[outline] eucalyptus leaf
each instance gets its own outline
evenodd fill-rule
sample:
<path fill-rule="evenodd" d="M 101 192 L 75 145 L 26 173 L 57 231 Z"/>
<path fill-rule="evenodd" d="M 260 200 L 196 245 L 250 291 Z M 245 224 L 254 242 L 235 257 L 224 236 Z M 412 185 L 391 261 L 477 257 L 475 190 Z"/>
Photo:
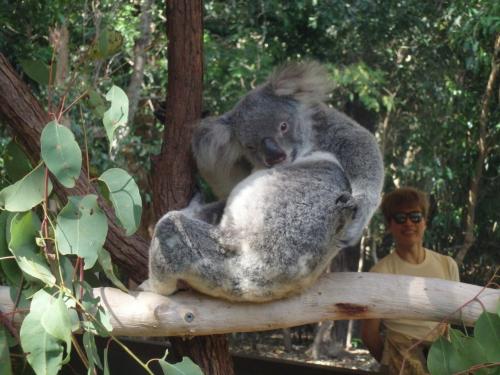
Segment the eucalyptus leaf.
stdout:
<path fill-rule="evenodd" d="M 94 364 L 101 369 L 103 369 L 103 365 L 102 364 L 99 356 L 98 353 L 94 335 L 88 332 L 84 332 L 83 337 L 83 345 L 87 355 L 87 357 L 90 363 Z"/>
<path fill-rule="evenodd" d="M 121 48 L 123 44 L 123 36 L 119 32 L 112 29 L 107 25 L 102 28 L 99 36 L 94 42 L 92 46 L 89 51 L 89 57 L 93 59 L 104 59 L 109 57 L 113 55 L 118 52 Z"/>
<path fill-rule="evenodd" d="M 15 182 L 19 180 L 26 175 L 33 169 L 31 164 L 28 158 L 24 152 L 19 145 L 15 142 L 11 140 L 7 146 L 4 152 L 3 157 L 5 170 L 8 177 L 11 182 Z"/>
<path fill-rule="evenodd" d="M 129 102 L 128 98 L 125 92 L 120 88 L 116 86 L 112 86 L 110 90 L 106 93 L 106 100 L 110 101 L 111 105 L 109 109 L 105 112 L 103 118 L 103 122 L 109 142 L 111 143 L 113 139 L 113 135 L 117 127 L 121 126 L 125 126 L 128 120 L 128 116 Z"/>
<path fill-rule="evenodd" d="M 82 322 L 84 330 L 103 337 L 107 337 L 112 330 L 112 327 L 109 315 L 100 302 L 100 297 L 94 297 L 92 293 L 92 287 L 87 283 L 84 280 L 83 283 L 79 284 L 77 289 L 78 295 L 80 292 L 80 288 L 83 288 L 83 293 L 82 304 L 86 312 L 93 316 L 94 319 L 89 319 Z"/>
<path fill-rule="evenodd" d="M 478 364 L 486 363 L 487 361 L 484 351 L 478 341 L 473 337 L 466 336 L 461 332 L 451 328 L 449 334 L 450 335 L 451 343 L 458 356 L 458 362 L 453 365 L 455 372 L 464 371 Z M 478 375 L 485 375 L 488 373 L 486 369 L 482 369 L 475 372 Z"/>
<path fill-rule="evenodd" d="M 7 211 L 16 212 L 23 212 L 29 210 L 43 201 L 45 190 L 45 167 L 41 164 L 20 180 L 12 185 L 6 187 L 0 191 L 0 206 L 4 207 Z M 51 194 L 52 188 L 52 184 L 49 179 L 47 195 Z"/>
<path fill-rule="evenodd" d="M 111 168 L 104 172 L 99 178 L 99 180 L 105 183 L 109 192 L 109 196 L 115 211 L 115 213 L 121 224 L 125 228 L 127 236 L 133 234 L 137 229 L 140 224 L 142 209 L 142 202 L 139 190 L 134 180 L 127 172 L 122 169 L 116 168 Z"/>
<path fill-rule="evenodd" d="M 484 350 L 486 357 L 489 362 L 500 362 L 500 317 L 496 314 L 484 311 L 475 323 L 474 334 L 475 337 Z"/>
<path fill-rule="evenodd" d="M 450 342 L 443 338 L 444 337 L 439 337 L 431 346 L 427 359 L 427 365 L 429 370 L 432 375 L 450 375 L 454 373 L 450 367 L 450 360 L 455 352 L 453 347 Z"/>
<path fill-rule="evenodd" d="M 39 290 L 33 297 L 30 311 L 23 321 L 20 331 L 21 346 L 26 354 L 27 360 L 37 375 L 56 375 L 62 366 L 63 348 L 59 340 L 46 331 L 41 322 L 45 309 L 49 308 L 50 302 L 53 297 L 43 290 Z"/>
<path fill-rule="evenodd" d="M 0 214 L 0 258 L 4 258 L 13 256 L 8 247 L 8 243 L 10 238 L 10 224 L 12 219 L 16 214 L 5 211 L 1 211 Z M 13 285 L 17 286 L 21 284 L 22 278 L 22 272 L 17 264 L 16 259 L 4 259 L 0 261 L 0 268 L 3 272 L 7 280 L 9 285 Z"/>
<path fill-rule="evenodd" d="M 82 196 L 72 196 L 68 198 L 68 202 L 58 215 L 55 236 L 59 252 L 64 255 L 71 254 L 77 255 L 85 259 L 85 269 L 90 269 L 95 263 L 98 257 L 98 252 L 102 247 L 106 238 L 108 227 L 107 218 L 97 204 L 97 196 L 93 195 Z"/>
<path fill-rule="evenodd" d="M 41 317 L 41 323 L 46 332 L 65 343 L 67 355 L 65 360 L 63 362 L 69 361 L 71 350 L 72 323 L 69 311 L 61 295 L 58 299 L 52 297 Z"/>
<path fill-rule="evenodd" d="M 50 121 L 44 128 L 41 135 L 41 155 L 48 168 L 61 183 L 66 187 L 71 188 L 75 186 L 76 181 L 80 175 L 82 163 L 82 154 L 79 146 L 75 139 L 74 135 L 70 129 L 64 126 L 59 124 L 55 121 Z"/>
<path fill-rule="evenodd" d="M 37 233 L 40 227 L 40 219 L 30 211 L 23 213 L 19 213 L 15 215 L 11 222 L 10 231 L 10 237 L 9 248 L 15 258 L 20 269 L 29 277 L 40 280 L 49 286 L 53 286 L 56 281 L 39 249 L 36 245 L 36 239 Z"/>
<path fill-rule="evenodd" d="M 63 280 L 65 287 L 71 289 L 73 284 L 73 280 L 72 280 L 75 272 L 74 267 L 71 261 L 68 256 L 62 256 L 62 254 L 59 258 L 59 261 L 62 274 Z M 57 276 L 58 280 L 60 277 L 58 274 Z"/>
<path fill-rule="evenodd" d="M 166 362 L 165 358 L 159 360 L 159 364 L 164 374 L 165 375 L 203 375 L 203 373 L 199 367 L 188 357 L 183 357 L 181 362 L 173 364 Z"/>
<path fill-rule="evenodd" d="M 11 365 L 9 348 L 7 336 L 8 334 L 6 330 L 3 325 L 0 325 L 0 374 L 5 375 L 12 375 L 12 369 Z"/>
<path fill-rule="evenodd" d="M 106 103 L 103 97 L 99 92 L 92 88 L 90 88 L 88 92 L 88 94 L 85 100 L 85 102 L 88 107 L 93 113 L 93 114 L 99 118 L 102 118 L 106 110 Z"/>
<path fill-rule="evenodd" d="M 102 268 L 106 276 L 113 284 L 124 292 L 128 293 L 128 291 L 124 284 L 116 277 L 114 273 L 113 266 L 109 252 L 102 247 L 98 254 L 98 262 Z"/>
<path fill-rule="evenodd" d="M 49 82 L 50 76 L 50 67 L 42 61 L 36 60 L 21 60 L 20 64 L 24 71 L 30 78 L 39 83 L 46 86 Z M 52 75 L 55 76 L 55 66 L 53 66 Z"/>

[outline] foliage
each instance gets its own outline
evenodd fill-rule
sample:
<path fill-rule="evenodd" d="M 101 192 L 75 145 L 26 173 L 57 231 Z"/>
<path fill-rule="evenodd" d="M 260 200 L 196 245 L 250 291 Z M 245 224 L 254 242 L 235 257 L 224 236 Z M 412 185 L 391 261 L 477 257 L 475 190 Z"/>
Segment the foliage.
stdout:
<path fill-rule="evenodd" d="M 424 245 L 453 256 L 462 244 L 470 182 L 477 157 L 481 105 L 493 57 L 493 40 L 500 31 L 500 2 L 493 0 L 424 2 L 409 0 L 331 2 L 311 0 L 242 2 L 238 1 L 205 0 L 204 46 L 205 68 L 204 110 L 214 115 L 228 110 L 245 92 L 261 83 L 277 64 L 290 59 L 313 58 L 327 64 L 336 83 L 331 103 L 375 131 L 383 151 L 386 165 L 386 191 L 401 185 L 414 185 L 430 193 L 433 206 Z M 153 4 L 153 41 L 149 49 L 139 113 L 126 125 L 131 129 L 114 161 L 109 157 L 110 135 L 123 114 L 124 102 L 117 106 L 107 131 L 102 127 L 103 115 L 110 107 L 105 95 L 112 86 L 127 87 L 132 70 L 134 40 L 138 37 L 139 1 L 118 1 L 76 2 L 57 0 L 50 2 L 0 0 L 0 49 L 25 77 L 39 98 L 48 98 L 48 72 L 55 67 L 50 31 L 64 25 L 69 29 L 70 71 L 78 80 L 68 77 L 63 86 L 51 88 L 52 103 L 60 103 L 63 97 L 82 98 L 52 125 L 54 133 L 63 125 L 72 132 L 80 148 L 91 147 L 88 166 L 90 177 L 96 178 L 104 191 L 110 190 L 109 200 L 114 207 L 121 224 L 130 234 L 138 223 L 137 207 L 126 178 L 108 176 L 116 166 L 129 170 L 138 183 L 144 202 L 149 200 L 148 174 L 151 156 L 159 150 L 162 127 L 152 115 L 156 102 L 163 99 L 167 80 L 166 41 L 162 3 Z M 488 134 L 489 152 L 484 163 L 475 219 L 475 241 L 461 269 L 462 281 L 484 285 L 500 262 L 499 244 L 500 170 L 500 114 L 497 82 L 489 107 Z M 21 210 L 37 205 L 32 211 L 32 220 L 43 219 L 44 185 L 36 182 L 45 179 L 45 164 L 62 183 L 71 184 L 79 170 L 73 160 L 67 168 L 60 161 L 70 151 L 52 149 L 53 156 L 44 158 L 46 163 L 33 167 L 0 126 L 0 190 L 0 201 L 10 209 Z M 88 254 L 64 245 L 60 260 L 63 271 L 78 254 L 86 256 L 85 267 L 96 261 L 110 275 L 109 254 L 98 245 Z M 386 237 L 382 218 L 378 215 L 372 222 L 367 243 L 378 256 L 384 256 L 392 246 Z M 15 259 L 1 260 L 0 279 L 19 283 L 21 272 Z M 25 267 L 43 274 L 34 245 L 18 247 Z M 93 203 L 89 197 L 78 212 L 75 200 L 65 209 L 87 220 Z M 0 229 L 0 257 L 14 256 L 8 246 L 11 234 Z M 2 227 L 9 227 L 16 214 L 4 212 L 0 217 Z M 39 234 L 32 235 L 29 241 L 44 241 L 50 245 L 52 241 Z M 14 222 L 28 226 L 28 219 L 20 214 Z M 61 131 L 59 136 L 69 140 L 67 149 L 74 148 L 73 140 Z M 35 278 L 26 282 L 33 294 L 38 290 L 30 284 L 40 282 Z M 59 223 L 55 211 L 50 217 L 56 229 Z M 365 267 L 370 267 L 373 257 L 367 252 Z M 50 235 L 54 241 L 57 232 L 49 227 Z M 110 186 L 116 177 L 120 182 Z M 0 332 L 0 354 L 3 340 Z"/>
<path fill-rule="evenodd" d="M 468 336 L 455 329 L 450 329 L 449 335 L 449 339 L 441 337 L 433 343 L 430 349 L 428 357 L 428 366 L 429 370 L 432 375 L 449 375 L 459 373 L 468 373 L 472 372 L 483 375 L 490 374 L 498 374 L 500 370 L 500 347 L 498 344 L 500 341 L 500 314 L 491 313 L 484 311 L 475 323 L 474 336 Z"/>
<path fill-rule="evenodd" d="M 477 156 L 481 102 L 490 70 L 494 37 L 500 30 L 500 7 L 495 0 L 450 1 L 437 4 L 412 0 L 329 2 L 306 0 L 291 2 L 229 2 L 217 0 L 205 0 L 204 45 L 205 68 L 204 111 L 215 114 L 228 110 L 246 91 L 262 82 L 276 65 L 288 59 L 312 58 L 328 63 L 337 86 L 330 102 L 376 132 L 383 149 L 386 166 L 386 190 L 403 185 L 414 185 L 430 193 L 433 204 L 425 245 L 453 256 L 462 244 L 469 187 Z M 48 67 L 53 58 L 46 31 L 55 25 L 67 25 L 71 36 L 70 48 L 84 52 L 87 45 L 104 50 L 110 33 L 121 32 L 122 48 L 105 62 L 92 52 L 84 65 L 76 54 L 71 56 L 72 68 L 87 86 L 74 85 L 69 93 L 77 96 L 86 88 L 88 93 L 83 102 L 93 111 L 84 111 L 88 141 L 94 147 L 91 156 L 91 176 L 98 177 L 108 168 L 117 165 L 132 171 L 138 182 L 145 201 L 149 201 L 150 188 L 147 177 L 151 156 L 159 150 L 161 125 L 154 121 L 151 109 L 164 93 L 167 68 L 162 9 L 156 3 L 153 7 L 153 42 L 148 52 L 140 111 L 129 125 L 130 130 L 115 161 L 109 159 L 109 144 L 99 122 L 107 104 L 104 96 L 112 77 L 115 84 L 125 87 L 130 76 L 134 40 L 137 36 L 139 3 L 101 1 L 98 9 L 91 10 L 88 3 L 71 3 L 59 0 L 49 6 L 32 1 L 6 2 L 0 23 L 1 27 L 0 50 L 14 62 L 41 61 Z M 491 100 L 488 128 L 490 151 L 485 162 L 476 211 L 475 240 L 461 271 L 464 281 L 482 284 L 492 275 L 494 265 L 500 262 L 495 246 L 500 240 L 500 230 L 496 212 L 499 206 L 500 170 L 498 147 L 500 115 L 498 95 Z M 378 219 L 373 221 L 369 243 L 375 243 L 380 257 L 390 250 L 390 242 L 384 240 L 384 227 Z M 77 106 L 66 113 L 74 123 L 80 116 Z M 46 92 L 43 85 L 33 85 L 42 97 Z M 74 132 L 78 139 L 84 135 L 77 127 Z M 98 30 L 106 31 L 96 38 Z"/>
<path fill-rule="evenodd" d="M 6 146 L 3 158 L 7 172 L 5 176 L 9 184 L 0 191 L 0 266 L 5 280 L 10 286 L 13 299 L 21 305 L 29 305 L 29 310 L 22 323 L 19 333 L 20 344 L 30 366 L 37 375 L 57 374 L 69 360 L 74 347 L 91 375 L 98 368 L 109 374 L 107 355 L 102 360 L 95 343 L 95 335 L 107 337 L 119 343 L 148 373 L 153 374 L 147 364 L 142 362 L 113 335 L 109 315 L 98 298 L 93 298 L 91 285 L 84 276 L 102 272 L 118 287 L 126 291 L 125 286 L 115 274 L 109 254 L 104 248 L 108 227 L 108 220 L 95 194 L 67 196 L 68 201 L 64 206 L 57 196 L 52 195 L 52 179 L 69 188 L 74 187 L 82 173 L 89 173 L 88 159 L 83 165 L 81 143 L 85 146 L 85 156 L 90 153 L 84 140 L 87 130 L 82 126 L 83 138 L 76 137 L 72 129 L 59 123 L 61 116 L 84 96 L 80 96 L 68 106 L 64 107 L 66 96 L 62 97 L 58 112 L 53 114 L 54 119 L 45 125 L 40 140 L 42 161 L 33 169 L 14 141 Z M 142 209 L 142 199 L 134 179 L 123 169 L 115 167 L 107 170 L 94 180 L 107 198 L 127 235 L 134 234 L 139 227 Z M 128 113 L 128 98 L 119 87 L 112 85 L 105 96 L 110 105 L 102 111 L 95 111 L 101 118 L 111 144 L 115 129 L 126 124 Z M 9 347 L 19 343 L 2 327 L 0 331 L 0 361 L 2 374 L 12 373 L 9 356 Z M 200 368 L 187 358 L 178 364 L 169 364 L 163 359 L 156 359 L 165 373 L 201 374 Z M 108 56 L 118 37 L 115 31 L 108 31 L 109 44 L 100 37 L 98 47 L 91 49 L 94 56 Z M 51 68 L 29 75 L 41 85 L 52 84 Z M 83 333 L 83 350 L 74 338 L 76 333 Z M 27 69 L 41 64 L 35 60 Z"/>

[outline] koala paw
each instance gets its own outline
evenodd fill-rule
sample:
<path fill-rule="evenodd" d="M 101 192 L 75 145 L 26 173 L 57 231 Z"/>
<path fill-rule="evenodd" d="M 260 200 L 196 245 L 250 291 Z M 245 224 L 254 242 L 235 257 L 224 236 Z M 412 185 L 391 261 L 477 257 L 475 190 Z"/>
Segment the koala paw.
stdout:
<path fill-rule="evenodd" d="M 188 205 L 188 206 L 183 209 L 182 212 L 188 216 L 195 216 L 197 212 L 199 212 L 202 207 L 204 203 L 203 200 L 203 196 L 201 192 L 197 191 L 193 196 Z"/>

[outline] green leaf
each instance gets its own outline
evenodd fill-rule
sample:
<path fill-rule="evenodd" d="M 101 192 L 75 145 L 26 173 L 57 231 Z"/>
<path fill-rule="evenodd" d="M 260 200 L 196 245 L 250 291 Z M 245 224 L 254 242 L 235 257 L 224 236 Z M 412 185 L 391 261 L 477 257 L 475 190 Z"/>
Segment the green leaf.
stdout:
<path fill-rule="evenodd" d="M 486 363 L 487 359 L 482 348 L 475 338 L 466 336 L 461 332 L 454 329 L 450 329 L 450 337 L 452 345 L 457 354 L 457 358 L 455 359 L 455 363 L 451 366 L 454 370 L 456 372 L 464 371 L 475 365 Z M 475 374 L 482 375 L 487 375 L 487 370 L 483 369 L 481 370 L 476 370 Z"/>
<path fill-rule="evenodd" d="M 114 207 L 115 213 L 121 224 L 125 228 L 127 236 L 133 234 L 137 229 L 140 223 L 142 211 L 142 202 L 139 190 L 133 178 L 124 170 L 117 168 L 111 168 L 103 173 L 99 178 L 99 180 L 104 182 L 108 188 L 110 199 Z"/>
<path fill-rule="evenodd" d="M 98 252 L 102 247 L 106 238 L 108 227 L 107 218 L 97 204 L 97 196 L 93 195 L 88 195 L 83 197 L 77 196 L 72 196 L 68 198 L 68 202 L 58 215 L 55 236 L 59 252 L 64 255 L 71 254 L 77 255 L 85 259 L 85 269 L 90 269 L 95 263 L 98 257 Z"/>
<path fill-rule="evenodd" d="M 8 236 L 10 240 L 10 224 L 12 219 L 16 214 L 5 211 L 0 212 L 0 258 L 13 256 L 8 247 Z M 22 279 L 22 272 L 18 266 L 15 259 L 4 259 L 0 261 L 0 268 L 3 272 L 7 280 L 9 285 L 20 286 Z"/>
<path fill-rule="evenodd" d="M 34 60 L 21 60 L 20 64 L 24 71 L 30 78 L 39 83 L 46 86 L 49 82 L 50 72 L 50 67 L 42 61 Z M 55 66 L 53 66 L 52 75 L 55 76 Z"/>
<path fill-rule="evenodd" d="M 454 373 L 450 368 L 450 359 L 454 353 L 454 350 L 450 342 L 443 338 L 444 337 L 439 337 L 431 346 L 428 356 L 427 361 L 427 365 L 429 370 L 432 375 L 450 375 Z"/>
<path fill-rule="evenodd" d="M 73 280 L 72 280 L 75 273 L 74 267 L 69 257 L 60 255 L 62 256 L 59 257 L 59 261 L 62 273 L 63 280 L 64 284 L 67 288 L 71 289 L 73 284 Z M 56 276 L 59 280 L 60 275 L 56 275 Z"/>
<path fill-rule="evenodd" d="M 44 128 L 41 135 L 41 155 L 48 168 L 61 183 L 66 187 L 70 188 L 74 187 L 76 181 L 80 174 L 82 163 L 82 156 L 80 148 L 71 130 L 64 126 L 59 124 L 55 121 L 51 121 Z"/>
<path fill-rule="evenodd" d="M 94 335 L 88 332 L 84 332 L 83 337 L 83 343 L 85 351 L 86 351 L 87 357 L 92 366 L 95 364 L 96 365 L 101 369 L 103 369 L 103 366 L 99 357 L 95 341 Z"/>
<path fill-rule="evenodd" d="M 163 371 L 164 375 L 203 375 L 203 373 L 199 367 L 199 366 L 194 363 L 191 359 L 187 357 L 183 357 L 181 362 L 174 364 L 167 363 L 165 359 L 167 354 L 165 354 L 164 358 L 160 359 L 159 362 L 160 366 Z"/>
<path fill-rule="evenodd" d="M 5 328 L 0 324 L 0 374 L 5 375 L 12 375 L 12 370 L 11 366 L 10 355 L 7 337 L 8 333 L 7 333 Z"/>
<path fill-rule="evenodd" d="M 101 30 L 99 37 L 94 42 L 92 46 L 89 51 L 89 57 L 95 59 L 102 59 L 107 58 L 118 52 L 121 48 L 123 43 L 123 36 L 118 32 L 105 25 Z"/>
<path fill-rule="evenodd" d="M 496 314 L 485 311 L 479 317 L 475 324 L 474 333 L 475 337 L 483 348 L 488 361 L 491 362 L 500 362 L 500 317 Z"/>
<path fill-rule="evenodd" d="M 16 212 L 21 212 L 29 210 L 43 201 L 45 188 L 45 167 L 41 164 L 23 178 L 12 185 L 6 187 L 0 191 L 0 206 L 4 207 L 7 211 Z M 48 190 L 47 195 L 49 195 L 52 190 L 52 185 L 49 179 L 48 184 Z"/>
<path fill-rule="evenodd" d="M 62 362 L 69 362 L 71 351 L 71 346 L 72 324 L 69 311 L 61 295 L 58 299 L 52 297 L 47 307 L 41 317 L 41 323 L 47 333 L 48 333 L 61 341 L 65 342 L 67 354 L 66 359 Z"/>
<path fill-rule="evenodd" d="M 102 268 L 106 276 L 113 284 L 124 292 L 128 293 L 127 289 L 121 281 L 116 277 L 114 273 L 113 266 L 110 255 L 104 248 L 100 248 L 102 249 L 98 253 L 98 262 Z"/>
<path fill-rule="evenodd" d="M 110 90 L 106 93 L 106 100 L 110 101 L 111 105 L 109 109 L 105 112 L 103 118 L 103 122 L 109 142 L 111 143 L 113 139 L 113 135 L 117 127 L 126 125 L 128 118 L 129 101 L 127 96 L 124 91 L 120 88 L 116 86 L 112 86 Z"/>
<path fill-rule="evenodd" d="M 23 213 L 19 213 L 15 215 L 11 222 L 10 231 L 11 239 L 10 237 L 9 248 L 16 259 L 19 266 L 28 278 L 31 277 L 42 281 L 49 286 L 53 286 L 56 280 L 46 263 L 45 259 L 36 245 L 36 238 L 40 225 L 40 219 L 30 211 Z"/>
<path fill-rule="evenodd" d="M 106 103 L 103 97 L 103 96 L 94 89 L 90 88 L 88 92 L 88 94 L 85 100 L 85 102 L 88 107 L 93 113 L 93 114 L 99 118 L 103 117 L 106 110 Z"/>
<path fill-rule="evenodd" d="M 25 318 L 20 329 L 20 337 L 23 350 L 27 355 L 27 360 L 37 375 L 56 375 L 62 366 L 63 348 L 58 339 L 48 333 L 42 325 L 41 320 L 46 308 L 49 308 L 50 302 L 53 297 L 43 290 L 39 290 L 33 297 L 30 312 Z"/>
<path fill-rule="evenodd" d="M 81 289 L 79 288 L 83 288 L 83 293 L 82 304 L 86 312 L 92 315 L 96 319 L 83 320 L 82 325 L 85 331 L 104 337 L 107 337 L 112 330 L 112 327 L 109 315 L 100 303 L 100 297 L 94 297 L 92 294 L 92 289 L 90 285 L 84 281 L 77 289 L 77 294 L 79 294 Z"/>
<path fill-rule="evenodd" d="M 12 141 L 7 145 L 3 156 L 6 173 L 10 181 L 15 182 L 19 180 L 26 175 L 33 169 L 31 164 L 29 160 L 24 152 L 16 142 Z"/>

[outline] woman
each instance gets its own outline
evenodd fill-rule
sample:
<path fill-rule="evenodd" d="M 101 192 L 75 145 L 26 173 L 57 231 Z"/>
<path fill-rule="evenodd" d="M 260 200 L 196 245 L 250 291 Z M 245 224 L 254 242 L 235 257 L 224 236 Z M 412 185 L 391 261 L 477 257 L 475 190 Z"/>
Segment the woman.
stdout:
<path fill-rule="evenodd" d="M 394 239 L 395 245 L 394 250 L 375 265 L 369 272 L 396 274 L 436 278 L 459 281 L 458 266 L 452 258 L 424 248 L 423 241 L 429 207 L 429 202 L 425 193 L 415 188 L 405 187 L 396 190 L 388 194 L 383 198 L 381 207 L 385 220 L 387 229 Z M 405 355 L 405 374 L 427 374 L 426 357 L 429 344 L 446 331 L 447 326 L 443 324 L 437 327 L 438 323 L 429 321 L 399 320 L 388 320 L 375 319 L 363 321 L 362 327 L 362 339 L 372 355 L 381 363 L 383 372 L 398 375 Z M 407 349 L 418 342 L 422 342 L 408 354 Z M 385 328 L 385 338 L 380 333 L 381 325 Z"/>

